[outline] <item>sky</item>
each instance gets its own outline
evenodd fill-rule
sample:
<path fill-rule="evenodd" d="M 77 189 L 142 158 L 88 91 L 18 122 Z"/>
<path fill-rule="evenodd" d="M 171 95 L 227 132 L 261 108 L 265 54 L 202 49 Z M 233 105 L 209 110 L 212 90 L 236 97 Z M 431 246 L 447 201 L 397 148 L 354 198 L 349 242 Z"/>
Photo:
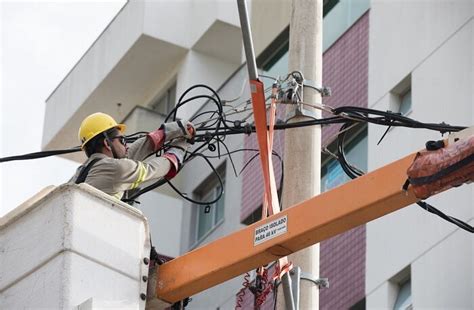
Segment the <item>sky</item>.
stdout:
<path fill-rule="evenodd" d="M 0 92 L 1 96 L 0 113 L 0 157 L 24 154 L 41 150 L 42 137 L 45 109 L 45 101 L 123 6 L 126 0 L 108 0 L 96 1 L 92 0 L 24 1 L 14 1 L 0 0 L 0 36 L 1 40 L 0 51 Z M 0 163 L 0 216 L 4 215 L 49 185 L 59 185 L 66 182 L 73 174 L 79 163 L 56 157 L 50 158 Z M 78 145 L 77 137 L 71 137 L 70 147 Z"/>

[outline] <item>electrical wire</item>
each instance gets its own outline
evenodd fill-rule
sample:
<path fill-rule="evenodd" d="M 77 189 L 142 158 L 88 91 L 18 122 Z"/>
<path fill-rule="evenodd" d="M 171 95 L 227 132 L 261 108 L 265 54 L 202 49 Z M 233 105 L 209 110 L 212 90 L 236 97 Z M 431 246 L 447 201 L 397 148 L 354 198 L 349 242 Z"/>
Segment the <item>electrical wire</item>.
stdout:
<path fill-rule="evenodd" d="M 353 127 L 354 123 L 350 122 L 346 122 L 340 129 L 339 133 L 339 137 L 337 141 L 337 148 L 338 160 L 343 170 L 350 178 L 354 179 L 364 174 L 365 173 L 356 167 L 351 165 L 346 159 L 344 148 L 345 137 L 347 133 L 347 129 Z"/>
<path fill-rule="evenodd" d="M 36 152 L 20 155 L 11 156 L 0 158 L 0 163 L 11 161 L 36 159 L 53 156 L 66 154 L 81 151 L 81 146 L 77 146 L 69 149 L 60 150 L 56 150 L 46 151 Z"/>
<path fill-rule="evenodd" d="M 450 132 L 456 132 L 467 128 L 464 126 L 452 126 L 443 122 L 438 124 L 434 123 L 425 123 L 411 119 L 398 113 L 396 113 L 389 111 L 382 111 L 366 108 L 350 106 L 342 106 L 332 110 L 334 115 L 339 115 L 343 114 L 352 118 L 353 119 L 374 124 L 388 126 L 399 127 L 420 128 L 438 131 L 442 134 Z"/>
<path fill-rule="evenodd" d="M 221 191 L 217 197 L 221 197 L 224 189 L 222 181 L 217 171 L 209 160 L 211 158 L 229 157 L 235 176 L 239 175 L 258 154 L 254 156 L 245 164 L 240 173 L 237 173 L 231 154 L 237 151 L 229 151 L 224 139 L 229 135 L 242 134 L 250 135 L 256 131 L 255 126 L 247 121 L 252 116 L 250 104 L 250 100 L 243 101 L 235 106 L 228 104 L 239 99 L 241 95 L 237 98 L 226 101 L 226 105 L 223 104 L 217 92 L 207 85 L 199 84 L 187 89 L 180 97 L 177 104 L 167 116 L 164 121 L 176 120 L 179 108 L 196 100 L 205 100 L 215 105 L 215 110 L 204 111 L 194 116 L 191 121 L 206 117 L 208 118 L 196 124 L 196 133 L 194 140 L 198 146 L 193 150 L 186 153 L 185 164 L 197 157 L 203 158 L 216 176 L 221 186 Z M 306 103 L 301 103 L 333 114 L 329 117 L 293 123 L 279 122 L 274 126 L 274 130 L 283 130 L 293 128 L 319 125 L 323 126 L 337 124 L 342 124 L 337 137 L 337 153 L 331 155 L 336 157 L 345 173 L 351 178 L 357 178 L 365 173 L 349 163 L 346 158 L 345 151 L 345 138 L 348 131 L 360 124 L 372 124 L 384 126 L 388 128 L 378 143 L 384 138 L 387 131 L 392 127 L 402 127 L 431 130 L 440 132 L 441 134 L 455 132 L 465 129 L 465 126 L 454 126 L 444 123 L 429 123 L 421 122 L 391 111 L 384 111 L 354 106 L 342 106 L 335 108 L 324 105 L 317 105 Z M 66 154 L 81 151 L 80 146 L 67 149 L 37 152 L 21 155 L 0 158 L 0 163 L 18 160 L 26 160 Z M 429 212 L 436 214 L 446 220 L 472 233 L 472 227 L 461 221 L 446 215 L 425 202 L 421 202 L 420 206 Z M 283 80 L 265 76 L 274 80 L 283 88 L 286 82 L 289 87 L 302 87 L 301 83 L 303 76 L 299 71 L 289 73 Z M 135 192 L 128 200 L 134 200 L 142 194 L 168 182 L 163 179 Z M 172 183 L 168 183 L 182 198 L 199 205 L 216 203 L 217 198 L 210 202 L 203 202 L 197 201 L 180 192 Z M 147 135 L 147 132 L 138 132 L 126 136 L 126 142 L 131 143 Z M 189 97 L 190 92 L 197 89 L 207 90 L 211 95 L 201 94 Z M 203 155 L 205 150 L 218 153 L 216 155 Z M 168 144 L 156 153 L 158 157 L 169 145 Z M 267 87 L 265 93 L 269 92 L 272 87 Z M 272 96 L 268 96 L 265 100 L 269 100 Z M 224 113 L 224 107 L 229 108 Z M 246 112 L 251 112 L 246 115 L 242 116 Z M 277 155 L 282 163 L 281 156 Z M 227 119 L 231 116 L 235 119 Z"/>
<path fill-rule="evenodd" d="M 451 216 L 445 214 L 428 203 L 424 201 L 420 201 L 416 203 L 423 209 L 442 218 L 447 221 L 454 224 L 462 229 L 467 231 L 471 233 L 474 233 L 474 227 L 465 222 Z"/>
<path fill-rule="evenodd" d="M 354 179 L 365 174 L 363 171 L 352 165 L 347 161 L 344 150 L 344 139 L 347 132 L 346 127 L 353 125 L 348 122 L 341 127 L 340 131 L 340 135 L 338 139 L 338 144 L 336 157 L 341 167 L 346 174 L 352 179 Z M 454 217 L 447 215 L 433 206 L 428 203 L 421 200 L 416 203 L 418 204 L 422 209 L 436 215 L 449 222 L 470 233 L 474 233 L 474 227 Z"/>

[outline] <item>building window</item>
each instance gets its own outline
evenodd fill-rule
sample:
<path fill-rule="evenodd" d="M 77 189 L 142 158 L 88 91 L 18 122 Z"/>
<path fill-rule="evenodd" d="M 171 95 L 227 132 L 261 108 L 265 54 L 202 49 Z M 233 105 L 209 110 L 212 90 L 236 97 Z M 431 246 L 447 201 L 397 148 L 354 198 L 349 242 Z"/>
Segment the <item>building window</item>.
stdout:
<path fill-rule="evenodd" d="M 411 75 L 408 75 L 390 91 L 390 95 L 389 110 L 396 113 L 399 113 L 405 116 L 409 114 L 412 110 Z"/>
<path fill-rule="evenodd" d="M 394 310 L 412 310 L 413 308 L 412 296 L 411 287 L 411 268 L 412 267 L 408 266 L 401 271 L 392 278 L 391 278 L 389 282 L 392 289 L 394 293 L 392 302 Z"/>
<path fill-rule="evenodd" d="M 410 278 L 399 284 L 399 289 L 396 301 L 395 300 L 394 310 L 409 310 L 413 309 L 412 299 L 411 288 L 411 280 Z"/>
<path fill-rule="evenodd" d="M 351 306 L 350 305 L 349 310 L 365 310 L 366 308 L 366 299 L 365 297 L 363 298 Z"/>
<path fill-rule="evenodd" d="M 222 165 L 217 171 L 221 177 L 224 188 L 221 187 L 221 185 L 216 176 L 212 175 L 203 182 L 194 193 L 195 199 L 199 201 L 212 201 L 216 199 L 222 191 L 222 194 L 218 201 L 214 203 L 205 205 L 196 205 L 195 226 L 195 232 L 194 245 L 199 244 L 204 239 L 219 225 L 224 221 L 224 213 L 225 207 L 224 203 L 225 199 L 225 165 Z"/>
<path fill-rule="evenodd" d="M 159 113 L 164 115 L 168 115 L 176 105 L 176 82 L 174 82 L 171 86 L 166 89 L 165 92 L 160 95 L 157 100 L 154 101 L 151 105 L 151 109 Z"/>
<path fill-rule="evenodd" d="M 364 128 L 350 137 L 346 138 L 345 152 L 347 161 L 352 165 L 363 171 L 367 171 L 368 142 L 367 137 L 367 127 Z M 337 160 L 331 157 L 327 157 L 322 161 L 321 182 L 321 191 L 324 192 L 343 184 L 350 180 L 350 179 L 345 173 Z M 335 145 L 331 145 L 329 149 L 335 149 Z"/>
<path fill-rule="evenodd" d="M 261 205 L 256 209 L 242 221 L 242 224 L 249 225 L 250 225 L 262 219 L 262 205 Z"/>
<path fill-rule="evenodd" d="M 404 94 L 400 95 L 400 102 L 399 111 L 397 111 L 403 115 L 407 115 L 410 111 L 411 113 L 412 108 L 411 89 L 408 89 Z"/>

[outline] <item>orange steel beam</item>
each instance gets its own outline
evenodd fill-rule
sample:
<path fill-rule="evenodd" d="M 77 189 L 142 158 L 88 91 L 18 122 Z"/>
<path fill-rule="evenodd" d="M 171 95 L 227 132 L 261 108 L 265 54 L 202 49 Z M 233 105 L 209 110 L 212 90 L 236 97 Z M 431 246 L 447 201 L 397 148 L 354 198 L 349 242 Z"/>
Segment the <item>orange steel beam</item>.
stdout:
<path fill-rule="evenodd" d="M 406 193 L 401 189 L 407 177 L 405 172 L 414 159 L 415 153 L 349 182 L 330 191 L 321 194 L 213 242 L 192 251 L 160 266 L 158 274 L 157 289 L 157 297 L 168 302 L 175 302 L 192 295 L 263 265 L 375 219 L 414 203 L 418 200 L 410 189 Z M 264 225 L 280 220 L 278 228 L 282 229 L 276 237 L 264 239 L 265 241 L 254 245 L 256 230 Z M 286 219 L 286 230 L 282 223 Z"/>

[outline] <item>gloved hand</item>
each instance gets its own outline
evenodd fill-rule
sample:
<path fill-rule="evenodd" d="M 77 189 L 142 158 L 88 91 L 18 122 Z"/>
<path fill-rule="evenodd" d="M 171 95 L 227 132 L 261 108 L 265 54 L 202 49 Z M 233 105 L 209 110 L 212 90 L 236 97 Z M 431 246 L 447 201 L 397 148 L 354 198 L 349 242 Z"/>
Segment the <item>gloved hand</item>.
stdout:
<path fill-rule="evenodd" d="M 182 137 L 187 139 L 191 139 L 194 137 L 195 131 L 194 127 L 192 123 L 186 120 L 179 120 L 175 122 L 165 123 L 161 125 L 160 129 L 162 129 L 164 133 L 165 137 L 165 143 L 173 139 L 180 138 Z"/>
<path fill-rule="evenodd" d="M 165 155 L 167 154 L 171 154 L 175 156 L 178 161 L 179 168 L 180 167 L 181 167 L 184 161 L 184 157 L 186 153 L 186 151 L 190 146 L 190 145 L 184 137 L 182 137 L 176 139 L 170 143 L 169 148 L 165 153 Z"/>

